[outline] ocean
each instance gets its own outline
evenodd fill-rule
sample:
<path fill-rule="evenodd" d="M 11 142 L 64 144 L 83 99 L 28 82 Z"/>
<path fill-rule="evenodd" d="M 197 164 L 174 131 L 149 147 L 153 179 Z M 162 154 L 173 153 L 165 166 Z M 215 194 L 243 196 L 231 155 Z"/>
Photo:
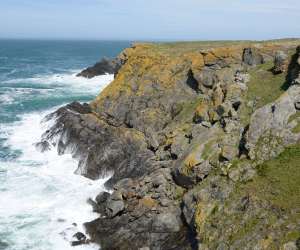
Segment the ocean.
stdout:
<path fill-rule="evenodd" d="M 99 76 L 92 79 L 76 77 L 76 73 L 88 66 L 92 65 L 103 57 L 114 57 L 126 47 L 130 46 L 130 42 L 114 41 L 53 41 L 15 40 L 0 40 L 0 250 L 64 250 L 73 249 L 68 241 L 76 231 L 83 231 L 83 223 L 97 218 L 97 214 L 93 213 L 90 205 L 86 202 L 88 198 L 93 198 L 104 189 L 103 185 L 106 180 L 92 181 L 74 173 L 78 162 L 69 155 L 58 156 L 56 149 L 43 153 L 38 152 L 34 145 L 38 141 L 49 125 L 42 121 L 44 117 L 66 103 L 75 101 L 87 102 L 91 100 L 108 84 L 114 79 L 112 75 Z M 74 248 L 79 250 L 98 249 L 97 245 L 85 245 Z"/>

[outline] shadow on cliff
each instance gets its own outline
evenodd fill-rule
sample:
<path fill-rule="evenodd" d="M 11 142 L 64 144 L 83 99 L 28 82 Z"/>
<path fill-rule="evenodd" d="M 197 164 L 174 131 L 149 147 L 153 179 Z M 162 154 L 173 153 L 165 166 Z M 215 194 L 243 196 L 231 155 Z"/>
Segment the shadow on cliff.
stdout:
<path fill-rule="evenodd" d="M 285 80 L 284 84 L 281 87 L 282 90 L 286 91 L 294 82 L 297 77 L 298 79 L 298 75 L 300 70 L 300 66 L 297 61 L 299 57 L 300 51 L 300 46 L 298 46 L 296 50 L 296 52 L 291 58 L 291 60 L 288 66 L 287 74 Z"/>

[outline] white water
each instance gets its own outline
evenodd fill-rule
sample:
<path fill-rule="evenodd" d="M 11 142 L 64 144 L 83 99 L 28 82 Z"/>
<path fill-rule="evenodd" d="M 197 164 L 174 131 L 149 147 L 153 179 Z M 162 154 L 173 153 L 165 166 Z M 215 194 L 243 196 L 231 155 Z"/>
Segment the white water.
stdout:
<path fill-rule="evenodd" d="M 34 144 L 39 141 L 46 128 L 46 124 L 41 124 L 41 120 L 49 113 L 54 111 L 57 107 L 50 110 L 22 115 L 20 121 L 12 124 L 0 126 L 0 138 L 7 138 L 5 144 L 12 150 L 20 151 L 21 155 L 14 161 L 7 162 L 0 161 L 0 209 L 0 250 L 1 248 L 1 240 L 4 238 L 9 250 L 61 250 L 76 249 L 80 250 L 99 249 L 97 245 L 85 245 L 72 248 L 67 240 L 78 231 L 84 232 L 82 223 L 95 219 L 98 215 L 92 212 L 92 208 L 86 202 L 89 197 L 93 198 L 104 189 L 103 184 L 107 179 L 95 181 L 73 174 L 77 167 L 77 162 L 69 155 L 57 156 L 56 149 L 43 153 L 37 151 Z M 73 75 L 46 76 L 42 79 L 37 77 L 30 80 L 51 84 L 59 84 L 63 88 L 69 89 L 73 94 L 78 91 L 96 94 L 101 90 L 114 78 L 110 75 L 102 76 L 89 80 L 81 78 L 77 78 Z M 71 225 L 76 222 L 77 226 Z"/>

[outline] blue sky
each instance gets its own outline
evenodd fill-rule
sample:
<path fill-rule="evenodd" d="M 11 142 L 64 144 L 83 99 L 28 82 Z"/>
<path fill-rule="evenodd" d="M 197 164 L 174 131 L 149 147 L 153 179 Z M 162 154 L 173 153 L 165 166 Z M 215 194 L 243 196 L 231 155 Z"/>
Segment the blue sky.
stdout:
<path fill-rule="evenodd" d="M 112 39 L 135 40 L 208 40 L 231 39 L 264 39 L 288 37 L 300 37 L 300 0 L 294 0 L 161 0 L 0 0 L 0 38 L 52 38 L 75 39 Z"/>

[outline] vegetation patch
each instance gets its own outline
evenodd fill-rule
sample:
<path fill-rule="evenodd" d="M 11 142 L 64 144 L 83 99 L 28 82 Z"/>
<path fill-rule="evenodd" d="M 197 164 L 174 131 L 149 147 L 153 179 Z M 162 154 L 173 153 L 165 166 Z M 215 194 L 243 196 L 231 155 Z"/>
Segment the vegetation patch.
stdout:
<path fill-rule="evenodd" d="M 271 61 L 264 64 L 257 66 L 249 71 L 250 77 L 250 81 L 247 85 L 248 89 L 244 97 L 245 102 L 241 107 L 241 119 L 244 125 L 246 125 L 249 123 L 251 114 L 257 109 L 265 105 L 274 101 L 285 91 L 283 87 L 285 83 L 286 74 L 280 74 L 274 75 L 272 72 L 273 62 Z"/>

